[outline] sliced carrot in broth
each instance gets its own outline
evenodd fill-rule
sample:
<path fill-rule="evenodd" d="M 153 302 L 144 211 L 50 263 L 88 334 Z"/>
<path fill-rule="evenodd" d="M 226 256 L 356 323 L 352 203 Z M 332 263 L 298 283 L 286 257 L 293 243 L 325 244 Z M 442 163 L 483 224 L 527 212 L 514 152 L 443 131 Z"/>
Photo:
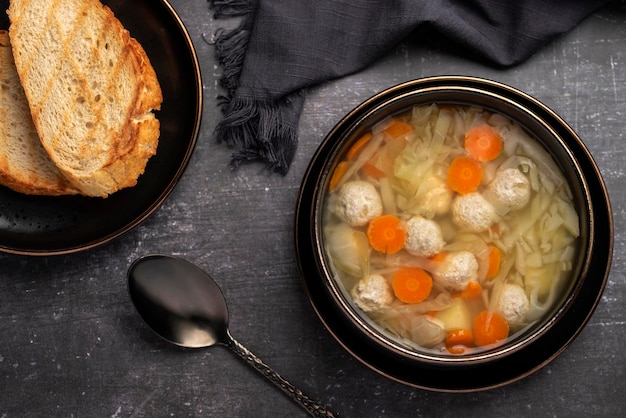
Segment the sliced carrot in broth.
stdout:
<path fill-rule="evenodd" d="M 393 254 L 401 250 L 404 246 L 406 237 L 406 233 L 399 218 L 393 215 L 382 215 L 370 221 L 367 231 L 367 237 L 372 248 L 382 253 Z"/>
<path fill-rule="evenodd" d="M 382 131 L 391 138 L 396 138 L 403 135 L 413 131 L 413 127 L 409 124 L 401 120 L 395 120 Z"/>
<path fill-rule="evenodd" d="M 488 256 L 488 266 L 486 276 L 487 279 L 492 279 L 496 277 L 500 270 L 502 255 L 501 251 L 498 247 L 494 246 L 490 246 L 490 250 Z"/>
<path fill-rule="evenodd" d="M 473 324 L 474 341 L 476 345 L 481 346 L 491 345 L 504 340 L 509 336 L 509 325 L 505 318 L 497 312 L 483 311 L 475 317 Z"/>
<path fill-rule="evenodd" d="M 354 160 L 362 150 L 365 146 L 372 138 L 373 136 L 371 132 L 367 132 L 358 140 L 352 145 L 346 154 L 346 160 Z"/>
<path fill-rule="evenodd" d="M 502 151 L 503 145 L 503 141 L 499 133 L 492 127 L 486 124 L 482 124 L 471 128 L 465 135 L 465 148 L 468 154 L 479 161 L 489 161 L 498 157 Z"/>
<path fill-rule="evenodd" d="M 361 168 L 361 172 L 367 176 L 372 178 L 375 179 L 380 179 L 386 176 L 386 173 L 376 167 L 374 164 L 367 162 Z"/>
<path fill-rule="evenodd" d="M 483 175 L 483 171 L 479 162 L 472 158 L 465 156 L 459 156 L 453 160 L 448 170 L 447 182 L 450 188 L 454 191 L 461 194 L 466 194 L 475 191 L 482 181 Z"/>
<path fill-rule="evenodd" d="M 329 190 L 332 191 L 336 188 L 340 181 L 346 173 L 348 169 L 349 163 L 345 161 L 341 161 L 337 166 L 333 172 L 329 184 Z"/>
<path fill-rule="evenodd" d="M 473 345 L 474 339 L 473 333 L 471 329 L 459 329 L 457 330 L 453 330 L 448 332 L 446 336 L 445 343 L 448 348 L 454 347 L 460 345 L 469 347 Z"/>
<path fill-rule="evenodd" d="M 464 290 L 460 292 L 453 294 L 453 297 L 459 297 L 467 300 L 478 299 L 482 297 L 483 288 L 479 282 L 475 281 L 470 281 Z"/>
<path fill-rule="evenodd" d="M 424 269 L 408 267 L 400 270 L 395 274 L 392 280 L 392 286 L 394 293 L 399 300 L 405 303 L 418 303 L 424 301 L 431 293 L 433 283 L 432 278 Z"/>

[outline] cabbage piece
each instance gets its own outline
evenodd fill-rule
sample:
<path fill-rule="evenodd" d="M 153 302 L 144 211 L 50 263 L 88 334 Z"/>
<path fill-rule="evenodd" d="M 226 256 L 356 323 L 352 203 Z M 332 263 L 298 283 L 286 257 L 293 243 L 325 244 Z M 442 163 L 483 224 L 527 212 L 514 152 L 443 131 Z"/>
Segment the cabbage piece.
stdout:
<path fill-rule="evenodd" d="M 372 138 L 359 154 L 357 158 L 348 168 L 343 176 L 339 181 L 335 189 L 335 190 L 339 190 L 340 186 L 353 176 L 362 166 L 372 158 L 379 149 L 382 142 L 384 138 L 384 135 L 379 133 L 373 136 Z"/>
<path fill-rule="evenodd" d="M 354 278 L 360 278 L 368 273 L 369 259 L 369 246 L 367 242 L 367 238 L 363 232 L 355 230 L 345 223 L 340 223 L 336 225 L 326 227 L 324 231 L 327 253 L 330 257 L 333 264 L 337 269 L 346 273 Z M 349 285 L 344 283 L 347 288 L 351 288 L 353 284 Z"/>
<path fill-rule="evenodd" d="M 508 169 L 517 168 L 521 170 L 522 172 L 526 174 L 530 172 L 530 170 L 536 167 L 536 164 L 530 158 L 520 155 L 513 155 L 507 159 L 500 164 L 499 170 L 504 170 Z"/>
<path fill-rule="evenodd" d="M 451 304 L 451 299 L 449 295 L 442 293 L 433 299 L 429 299 L 423 302 L 415 304 L 411 304 L 397 303 L 389 307 L 383 312 L 372 313 L 372 318 L 389 331 L 401 337 L 411 341 L 423 347 L 430 348 L 434 347 L 442 342 L 446 338 L 440 321 L 434 320 L 425 314 L 431 311 L 444 309 Z"/>
<path fill-rule="evenodd" d="M 414 304 L 408 304 L 397 301 L 393 304 L 384 312 L 383 316 L 387 318 L 393 318 L 397 316 L 414 316 L 428 313 L 432 311 L 438 311 L 447 308 L 451 304 L 453 300 L 449 293 L 443 291 L 433 298 L 429 298 L 422 302 Z"/>
<path fill-rule="evenodd" d="M 572 204 L 558 197 L 556 200 L 558 207 L 558 211 L 562 218 L 564 227 L 575 237 L 579 237 L 580 233 L 579 218 L 577 213 Z"/>
<path fill-rule="evenodd" d="M 438 321 L 432 319 L 427 315 L 422 315 L 410 316 L 400 316 L 393 318 L 393 320 L 384 319 L 380 320 L 381 324 L 391 332 L 413 344 L 425 348 L 431 348 L 435 347 L 443 342 L 446 335 Z"/>
<path fill-rule="evenodd" d="M 409 339 L 426 348 L 432 348 L 444 341 L 446 334 L 439 323 L 433 320 L 427 315 L 419 315 L 421 316 L 414 317 L 411 323 L 409 331 Z"/>
<path fill-rule="evenodd" d="M 393 116 L 387 116 L 382 120 L 378 122 L 372 126 L 371 130 L 374 135 L 378 134 L 382 132 L 386 129 L 393 124 L 394 120 L 395 120 Z"/>
<path fill-rule="evenodd" d="M 532 140 L 526 132 L 518 124 L 514 124 L 508 127 L 508 131 L 503 145 L 503 152 L 507 155 L 511 155 L 518 154 L 522 150 L 521 143 L 527 141 Z"/>
<path fill-rule="evenodd" d="M 387 176 L 393 176 L 395 168 L 395 161 L 409 143 L 413 142 L 415 135 L 413 132 L 391 139 L 382 145 L 377 154 L 373 157 L 375 161 L 373 161 L 375 167 L 382 171 Z"/>
<path fill-rule="evenodd" d="M 526 292 L 529 296 L 530 304 L 530 309 L 527 315 L 528 321 L 533 321 L 539 319 L 545 315 L 547 311 L 553 307 L 556 300 L 561 295 L 561 282 L 562 277 L 558 263 L 554 263 L 530 273 L 528 271 L 524 279 Z"/>
<path fill-rule="evenodd" d="M 488 296 L 487 300 L 485 303 L 489 311 L 495 311 L 496 309 L 497 303 L 500 297 L 500 293 L 503 285 L 512 280 L 514 276 L 512 272 L 515 261 L 515 257 L 506 257 L 503 262 L 499 271 L 495 278 L 484 284 L 491 284 L 491 292 Z"/>
<path fill-rule="evenodd" d="M 559 257 L 559 261 L 563 263 L 569 264 L 569 269 L 571 269 L 571 265 L 574 259 L 574 257 L 576 254 L 575 246 L 571 245 L 569 246 L 568 246 L 561 252 L 561 256 Z"/>
<path fill-rule="evenodd" d="M 527 266 L 526 262 L 528 251 L 525 250 L 523 245 L 520 243 L 524 242 L 520 240 L 516 242 L 515 247 L 515 268 L 519 273 L 524 274 L 526 270 L 526 266 Z"/>
<path fill-rule="evenodd" d="M 528 255 L 526 259 L 526 266 L 531 267 L 540 267 L 546 262 L 550 262 L 544 257 L 546 256 L 542 256 L 540 252 L 535 251 L 529 254 Z"/>
<path fill-rule="evenodd" d="M 513 247 L 514 243 L 518 241 L 523 237 L 527 236 L 530 230 L 535 227 L 537 221 L 550 205 L 551 196 L 540 193 L 531 198 L 529 210 L 524 216 L 515 216 L 510 218 L 508 225 L 510 229 L 502 238 L 501 241 L 505 249 L 509 249 Z M 541 236 L 541 231 L 539 233 Z"/>
<path fill-rule="evenodd" d="M 449 212 L 451 205 L 453 193 L 444 180 L 435 175 L 428 174 L 419 185 L 415 195 L 406 201 L 405 207 L 405 211 L 414 215 L 418 214 L 426 218 L 431 219 L 436 216 Z"/>
<path fill-rule="evenodd" d="M 449 129 L 453 120 L 452 111 L 441 109 L 438 114 L 434 127 L 434 131 L 428 145 L 428 151 L 427 158 L 430 160 L 437 159 L 439 153 L 442 148 L 448 134 Z"/>
<path fill-rule="evenodd" d="M 528 137 L 528 139 L 520 143 L 521 152 L 526 155 L 538 166 L 539 172 L 546 176 L 557 188 L 568 187 L 564 178 L 558 166 L 551 156 L 548 151 L 543 148 L 538 142 Z M 522 129 L 520 126 L 518 129 Z"/>
<path fill-rule="evenodd" d="M 379 180 L 380 193 L 383 206 L 385 214 L 397 214 L 397 209 L 395 201 L 394 192 L 392 188 L 391 183 L 388 177 L 384 177 Z"/>
<path fill-rule="evenodd" d="M 430 136 L 430 124 L 428 123 L 430 120 L 432 115 L 437 113 L 438 107 L 435 103 L 427 106 L 414 106 L 412 109 L 411 123 L 417 136 L 420 137 Z"/>
<path fill-rule="evenodd" d="M 426 160 L 423 156 L 425 152 L 425 143 L 421 141 L 415 141 L 409 145 L 405 147 L 395 160 L 394 165 L 393 175 L 399 179 L 407 181 L 412 187 L 407 194 L 411 195 L 415 193 L 421 182 L 421 179 L 429 172 L 432 165 L 432 161 Z"/>
<path fill-rule="evenodd" d="M 450 128 L 454 119 L 453 113 L 448 110 L 439 110 L 429 105 L 428 107 L 414 107 L 412 124 L 415 130 L 415 135 L 419 139 L 403 149 L 402 153 L 398 153 L 394 166 L 394 176 L 407 182 L 405 186 L 408 196 L 412 196 L 419 188 L 423 179 L 429 175 L 432 166 L 445 160 L 450 154 L 450 147 L 444 145 L 449 136 Z M 420 124 L 432 125 L 432 129 L 424 129 Z"/>
<path fill-rule="evenodd" d="M 463 114 L 463 118 L 465 122 L 465 129 L 463 135 L 470 127 L 478 125 L 487 123 L 489 115 L 483 108 L 475 106 L 470 106 L 459 112 Z"/>
<path fill-rule="evenodd" d="M 486 252 L 488 249 L 487 245 L 484 240 L 481 236 L 473 233 L 458 233 L 455 238 L 455 241 L 445 246 L 443 250 L 450 252 L 466 251 L 470 252 L 474 254 L 478 254 L 482 252 Z"/>
<path fill-rule="evenodd" d="M 494 113 L 489 116 L 487 123 L 493 127 L 500 133 L 502 137 L 506 136 L 502 134 L 508 133 L 510 130 L 511 120 L 505 116 L 498 113 Z"/>
<path fill-rule="evenodd" d="M 428 271 L 432 269 L 432 264 L 428 258 L 422 257 L 417 257 L 410 254 L 404 251 L 393 254 L 388 254 L 384 256 L 384 263 L 388 266 L 392 266 L 394 270 L 396 270 L 401 267 L 414 267 L 421 268 Z"/>
<path fill-rule="evenodd" d="M 558 263 L 544 264 L 541 267 L 537 268 L 528 267 L 524 274 L 524 286 L 527 294 L 534 294 L 537 300 L 544 301 L 549 295 L 554 284 L 553 282 L 558 282 L 560 275 L 560 269 Z"/>

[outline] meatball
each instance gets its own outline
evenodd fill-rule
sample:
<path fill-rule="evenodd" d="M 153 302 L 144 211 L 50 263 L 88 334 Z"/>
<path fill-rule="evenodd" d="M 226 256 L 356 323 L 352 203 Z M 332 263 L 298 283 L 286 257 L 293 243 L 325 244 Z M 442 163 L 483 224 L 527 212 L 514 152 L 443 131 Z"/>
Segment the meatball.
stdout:
<path fill-rule="evenodd" d="M 351 294 L 357 306 L 365 312 L 372 312 L 379 311 L 393 301 L 392 291 L 388 282 L 383 276 L 375 274 L 360 280 L 352 290 Z"/>
<path fill-rule="evenodd" d="M 497 216 L 493 205 L 489 202 L 479 193 L 469 193 L 469 194 L 458 196 L 454 201 L 452 207 L 452 212 L 453 222 L 458 226 L 473 232 L 481 232 L 489 228 L 496 220 Z"/>
<path fill-rule="evenodd" d="M 341 186 L 338 192 L 338 202 L 337 213 L 345 222 L 352 226 L 361 226 L 366 224 L 374 218 L 381 215 L 383 211 L 382 200 L 379 193 L 373 185 L 365 181 L 350 181 Z"/>
<path fill-rule="evenodd" d="M 475 256 L 471 252 L 465 251 L 461 251 L 448 254 L 436 270 L 434 277 L 438 284 L 451 291 L 463 291 L 467 286 L 469 282 L 477 280 L 478 263 Z"/>
<path fill-rule="evenodd" d="M 528 203 L 530 196 L 530 186 L 529 181 L 525 175 L 517 168 L 509 168 L 497 172 L 495 177 L 489 184 L 485 193 L 486 198 L 493 202 L 497 206 L 512 210 L 520 209 Z"/>
<path fill-rule="evenodd" d="M 426 219 L 421 217 L 416 216 L 409 219 L 406 223 L 406 235 L 405 248 L 410 254 L 418 256 L 429 257 L 436 255 L 441 251 L 445 244 L 440 227 L 435 221 Z"/>
<path fill-rule="evenodd" d="M 498 300 L 497 311 L 510 323 L 517 323 L 524 322 L 527 313 L 528 313 L 530 306 L 529 300 L 524 290 L 521 286 L 512 284 L 506 284 L 502 290 L 499 301 Z"/>

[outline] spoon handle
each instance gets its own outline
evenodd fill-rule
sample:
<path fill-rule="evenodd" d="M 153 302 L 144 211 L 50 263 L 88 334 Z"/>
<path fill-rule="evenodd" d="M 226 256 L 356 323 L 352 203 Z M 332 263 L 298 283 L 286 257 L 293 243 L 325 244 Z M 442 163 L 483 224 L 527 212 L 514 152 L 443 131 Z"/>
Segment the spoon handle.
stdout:
<path fill-rule="evenodd" d="M 311 416 L 318 417 L 324 417 L 328 418 L 335 417 L 332 412 L 328 410 L 318 402 L 313 400 L 304 394 L 268 366 L 259 358 L 228 334 L 227 346 L 244 361 L 255 369 L 266 378 L 273 383 L 284 392 L 287 396 L 298 404 L 308 412 Z"/>

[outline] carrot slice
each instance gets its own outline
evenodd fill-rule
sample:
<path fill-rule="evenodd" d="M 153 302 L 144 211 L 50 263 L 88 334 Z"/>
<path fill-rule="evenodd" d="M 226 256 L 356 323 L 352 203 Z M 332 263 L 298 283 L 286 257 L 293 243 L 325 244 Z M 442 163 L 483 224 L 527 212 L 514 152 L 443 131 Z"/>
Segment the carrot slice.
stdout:
<path fill-rule="evenodd" d="M 406 237 L 406 233 L 399 218 L 393 215 L 382 215 L 370 221 L 367 231 L 368 240 L 373 249 L 383 253 L 392 254 L 397 252 L 404 247 Z"/>
<path fill-rule="evenodd" d="M 509 325 L 505 318 L 497 312 L 483 311 L 475 317 L 473 324 L 474 341 L 476 345 L 483 346 L 493 344 L 503 340 L 507 338 L 509 333 Z"/>
<path fill-rule="evenodd" d="M 346 173 L 349 166 L 349 163 L 345 161 L 341 161 L 336 167 L 331 177 L 329 184 L 329 190 L 332 191 L 336 188 L 338 184 L 341 179 L 345 174 Z"/>
<path fill-rule="evenodd" d="M 498 157 L 502 151 L 503 145 L 503 141 L 497 130 L 486 124 L 485 124 L 472 127 L 465 135 L 465 148 L 468 154 L 479 161 L 489 161 Z"/>
<path fill-rule="evenodd" d="M 350 160 L 354 160 L 364 147 L 372 138 L 373 136 L 371 132 L 367 132 L 358 140 L 352 145 L 346 154 L 346 159 Z"/>
<path fill-rule="evenodd" d="M 449 353 L 459 355 L 465 353 L 466 349 L 466 347 L 461 345 L 458 345 L 454 346 L 446 347 Z"/>
<path fill-rule="evenodd" d="M 392 280 L 392 286 L 394 293 L 399 300 L 405 303 L 419 303 L 426 299 L 431 293 L 433 283 L 432 278 L 427 272 L 420 268 L 414 268 L 404 268 L 398 271 L 394 276 Z"/>
<path fill-rule="evenodd" d="M 367 176 L 368 176 L 374 179 L 380 179 L 386 176 L 385 172 L 376 167 L 374 164 L 368 162 L 363 164 L 361 168 L 361 172 Z"/>
<path fill-rule="evenodd" d="M 487 279 L 491 279 L 495 278 L 498 273 L 500 269 L 501 262 L 502 256 L 501 250 L 497 247 L 493 246 L 490 246 L 490 251 L 488 255 L 488 266 L 486 276 Z"/>
<path fill-rule="evenodd" d="M 383 130 L 384 133 L 391 138 L 395 138 L 413 131 L 413 127 L 409 124 L 403 121 L 399 120 L 394 120 L 390 125 Z"/>
<path fill-rule="evenodd" d="M 445 260 L 447 253 L 447 252 L 443 250 L 438 253 L 434 255 L 429 258 L 431 261 L 438 262 L 442 262 Z"/>
<path fill-rule="evenodd" d="M 479 282 L 475 281 L 470 281 L 464 290 L 460 292 L 454 294 L 453 297 L 459 297 L 467 300 L 478 299 L 482 297 L 482 293 L 483 289 Z"/>
<path fill-rule="evenodd" d="M 473 345 L 474 339 L 473 333 L 471 329 L 458 329 L 447 332 L 445 341 L 446 347 L 450 348 L 456 346 L 460 345 L 469 346 Z"/>
<path fill-rule="evenodd" d="M 461 194 L 466 194 L 476 190 L 482 181 L 483 175 L 483 171 L 479 162 L 472 158 L 465 156 L 459 156 L 453 160 L 448 170 L 447 182 L 452 190 Z"/>

